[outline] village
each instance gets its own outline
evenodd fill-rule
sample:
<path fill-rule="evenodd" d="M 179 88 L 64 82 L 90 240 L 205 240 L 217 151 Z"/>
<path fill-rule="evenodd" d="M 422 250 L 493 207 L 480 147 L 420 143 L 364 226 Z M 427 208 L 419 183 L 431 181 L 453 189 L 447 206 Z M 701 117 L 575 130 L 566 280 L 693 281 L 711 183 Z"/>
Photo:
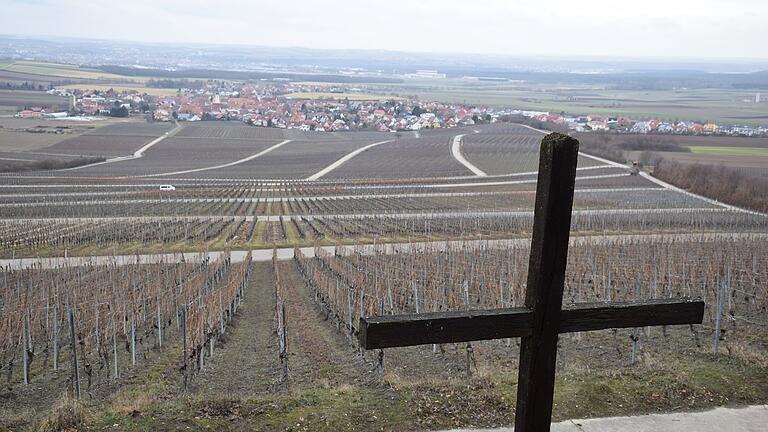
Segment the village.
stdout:
<path fill-rule="evenodd" d="M 361 89 L 340 85 L 331 87 L 297 83 L 255 84 L 241 84 L 221 82 L 199 82 L 198 88 L 179 88 L 175 95 L 156 96 L 131 90 L 87 90 L 56 88 L 48 92 L 73 98 L 69 112 L 53 112 L 45 107 L 30 107 L 17 113 L 18 118 L 60 118 L 88 120 L 100 116 L 146 116 L 149 120 L 158 122 L 239 121 L 255 126 L 312 131 L 339 131 L 362 130 L 386 132 L 415 131 L 426 129 L 449 128 L 525 118 L 558 125 L 575 132 L 602 132 L 648 134 L 752 136 L 768 136 L 768 126 L 722 125 L 685 120 L 672 121 L 654 118 L 639 119 L 616 115 L 597 114 L 577 115 L 526 110 L 418 100 L 389 95 L 372 95 L 358 93 Z"/>

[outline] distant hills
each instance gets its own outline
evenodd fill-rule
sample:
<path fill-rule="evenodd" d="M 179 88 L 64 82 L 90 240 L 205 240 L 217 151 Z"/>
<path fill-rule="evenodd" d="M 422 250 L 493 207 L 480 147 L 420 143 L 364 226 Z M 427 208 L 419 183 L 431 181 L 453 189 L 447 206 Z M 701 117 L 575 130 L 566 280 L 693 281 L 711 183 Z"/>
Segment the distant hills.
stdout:
<path fill-rule="evenodd" d="M 152 76 L 164 78 L 212 78 L 250 80 L 284 78 L 292 80 L 351 83 L 359 82 L 398 83 L 403 76 L 421 70 L 435 70 L 449 78 L 471 77 L 478 79 L 505 80 L 520 80 L 536 83 L 598 84 L 620 89 L 674 89 L 685 88 L 768 89 L 768 59 L 719 59 L 633 58 L 619 52 L 615 57 L 590 58 L 520 57 L 501 55 L 407 52 L 376 50 L 327 50 L 296 47 L 275 47 L 232 45 L 148 43 L 62 38 L 29 38 L 0 35 L 0 59 L 28 59 L 97 67 L 105 71 L 126 76 Z"/>
<path fill-rule="evenodd" d="M 402 79 L 373 76 L 351 76 L 338 74 L 316 73 L 318 74 L 283 72 L 267 72 L 212 69 L 180 69 L 172 70 L 152 68 L 137 68 L 115 65 L 102 65 L 97 68 L 109 73 L 126 76 L 149 76 L 161 78 L 182 78 L 205 79 L 213 78 L 217 79 L 244 80 L 272 79 L 283 78 L 295 81 L 306 81 L 348 83 L 400 83 Z"/>

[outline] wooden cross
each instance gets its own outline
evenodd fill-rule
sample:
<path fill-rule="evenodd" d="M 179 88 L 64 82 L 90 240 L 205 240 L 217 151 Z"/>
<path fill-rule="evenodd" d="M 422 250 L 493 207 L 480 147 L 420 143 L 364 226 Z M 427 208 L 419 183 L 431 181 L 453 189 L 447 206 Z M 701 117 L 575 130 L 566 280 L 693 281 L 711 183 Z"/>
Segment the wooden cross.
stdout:
<path fill-rule="evenodd" d="M 581 304 L 563 309 L 562 303 L 579 141 L 566 135 L 553 133 L 544 137 L 541 144 L 533 233 L 531 247 L 525 307 L 515 308 L 365 317 L 360 319 L 359 338 L 362 348 L 371 349 L 518 337 L 522 337 L 515 426 L 515 432 L 538 432 L 550 430 L 558 337 L 559 333 L 618 328 L 702 323 L 704 302 L 685 299 L 619 303 Z"/>

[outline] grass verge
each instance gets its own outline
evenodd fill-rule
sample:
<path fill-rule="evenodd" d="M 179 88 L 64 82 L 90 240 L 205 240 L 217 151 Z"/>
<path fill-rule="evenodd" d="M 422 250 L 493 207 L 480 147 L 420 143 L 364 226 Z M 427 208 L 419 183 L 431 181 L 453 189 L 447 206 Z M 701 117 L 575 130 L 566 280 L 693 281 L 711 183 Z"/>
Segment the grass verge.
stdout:
<path fill-rule="evenodd" d="M 690 146 L 689 148 L 692 153 L 699 154 L 721 155 L 744 156 L 753 156 L 764 157 L 768 156 L 768 148 L 748 147 L 735 147 L 729 146 L 725 147 L 711 146 Z"/>
<path fill-rule="evenodd" d="M 69 404 L 54 408 L 35 425 L 34 429 L 45 430 L 47 426 L 75 421 L 80 429 L 159 430 L 194 430 L 325 431 L 354 430 L 363 431 L 436 429 L 462 427 L 495 427 L 513 424 L 517 382 L 516 367 L 485 369 L 471 378 L 404 380 L 388 376 L 382 386 L 341 385 L 337 386 L 310 385 L 265 395 L 243 398 L 186 396 L 179 393 L 176 380 L 168 378 L 174 361 L 160 363 L 132 379 L 105 402 L 89 401 L 71 411 Z M 648 352 L 637 366 L 600 371 L 575 370 L 566 366 L 558 370 L 554 399 L 553 420 L 608 416 L 634 415 L 682 410 L 698 410 L 727 405 L 768 403 L 768 370 L 764 364 L 743 361 L 738 358 L 697 353 Z M 20 427 L 18 422 L 5 426 Z"/>

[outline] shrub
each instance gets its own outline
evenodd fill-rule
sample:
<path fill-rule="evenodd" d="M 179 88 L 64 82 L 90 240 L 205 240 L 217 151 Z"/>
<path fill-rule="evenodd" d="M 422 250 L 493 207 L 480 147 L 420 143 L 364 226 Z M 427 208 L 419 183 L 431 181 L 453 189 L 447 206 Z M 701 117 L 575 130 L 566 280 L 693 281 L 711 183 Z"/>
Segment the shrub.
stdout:
<path fill-rule="evenodd" d="M 42 170 L 52 170 L 69 168 L 106 161 L 105 157 L 78 157 L 80 158 L 66 160 L 60 159 L 49 159 L 37 161 L 26 161 L 0 160 L 0 172 L 16 172 Z"/>
<path fill-rule="evenodd" d="M 695 193 L 729 204 L 761 212 L 768 212 L 768 179 L 747 175 L 735 169 L 722 166 L 695 164 L 685 165 L 673 161 L 662 160 L 654 170 L 654 176 L 660 179 Z"/>
<path fill-rule="evenodd" d="M 623 137 L 624 136 L 618 138 L 619 142 L 618 147 L 624 150 L 649 151 L 685 152 L 690 152 L 689 148 L 659 137 L 653 136 L 633 136 Z"/>

